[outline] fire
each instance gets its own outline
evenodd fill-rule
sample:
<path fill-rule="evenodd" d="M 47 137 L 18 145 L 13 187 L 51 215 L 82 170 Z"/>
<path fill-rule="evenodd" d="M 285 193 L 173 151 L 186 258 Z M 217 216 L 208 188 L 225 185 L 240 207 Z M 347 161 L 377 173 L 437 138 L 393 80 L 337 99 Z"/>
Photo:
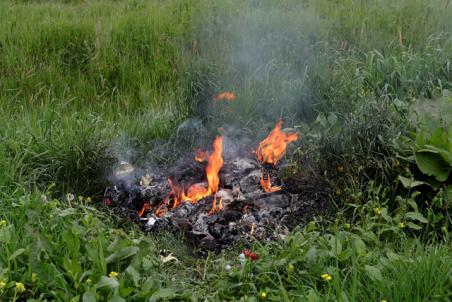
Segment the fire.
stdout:
<path fill-rule="evenodd" d="M 286 149 L 288 144 L 297 140 L 298 140 L 298 133 L 287 133 L 281 130 L 283 122 L 282 119 L 276 123 L 275 127 L 265 139 L 260 142 L 258 147 L 256 153 L 257 158 L 260 163 L 266 163 L 275 166 L 281 158 L 285 155 Z M 270 176 L 266 179 L 265 178 L 263 173 L 262 173 L 260 181 L 261 186 L 265 192 L 275 192 L 281 190 L 281 187 L 277 186 L 272 186 Z"/>
<path fill-rule="evenodd" d="M 219 212 L 223 210 L 222 198 L 220 196 L 219 200 L 219 204 L 217 208 L 217 199 L 215 195 L 214 199 L 211 210 L 210 209 L 209 215 L 211 215 Z"/>
<path fill-rule="evenodd" d="M 298 140 L 298 133 L 287 133 L 281 130 L 283 121 L 281 120 L 276 123 L 275 127 L 265 139 L 260 142 L 258 147 L 256 151 L 257 159 L 262 163 L 267 163 L 272 165 L 276 165 L 279 160 L 284 156 L 288 144 L 297 140 Z"/>
<path fill-rule="evenodd" d="M 225 100 L 230 101 L 234 101 L 236 98 L 236 94 L 233 92 L 226 91 L 218 94 L 213 97 L 214 100 L 218 101 Z"/>
<path fill-rule="evenodd" d="M 173 201 L 172 208 L 176 208 L 183 202 L 188 202 L 195 203 L 201 199 L 217 192 L 219 185 L 219 172 L 223 166 L 222 149 L 222 136 L 217 136 L 213 144 L 213 153 L 208 157 L 206 171 L 207 182 L 196 183 L 186 188 L 176 184 L 170 179 L 167 180 L 171 190 L 170 196 L 173 196 Z M 165 215 L 170 204 L 170 198 L 168 197 L 158 208 L 155 213 L 159 217 Z M 221 199 L 219 208 L 222 208 Z"/>
<path fill-rule="evenodd" d="M 145 204 L 144 202 L 142 209 L 138 212 L 138 216 L 141 217 L 142 217 L 142 216 L 145 212 L 151 208 L 151 205 L 150 204 L 146 202 Z"/>
<path fill-rule="evenodd" d="M 269 193 L 273 192 L 280 191 L 282 188 L 278 186 L 272 186 L 270 176 L 269 174 L 267 179 L 264 178 L 264 174 L 262 173 L 260 181 L 261 186 L 264 190 L 265 192 L 269 192 Z"/>
<path fill-rule="evenodd" d="M 166 200 L 165 201 L 161 203 L 157 209 L 156 208 L 155 214 L 157 217 L 161 217 L 165 215 L 168 211 L 168 209 L 167 205 Z"/>
<path fill-rule="evenodd" d="M 198 148 L 195 152 L 195 160 L 199 162 L 203 162 L 208 160 L 209 156 L 209 155 L 208 151 L 203 151 L 199 149 Z"/>

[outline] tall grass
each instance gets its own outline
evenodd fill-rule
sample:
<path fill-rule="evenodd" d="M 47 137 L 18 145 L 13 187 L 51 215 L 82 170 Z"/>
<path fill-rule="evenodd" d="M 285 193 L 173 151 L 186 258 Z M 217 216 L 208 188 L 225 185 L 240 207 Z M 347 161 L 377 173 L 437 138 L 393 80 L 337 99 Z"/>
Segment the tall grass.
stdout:
<path fill-rule="evenodd" d="M 389 142 L 402 132 L 409 130 L 405 112 L 412 101 L 433 102 L 436 97 L 452 89 L 452 13 L 449 1 L 329 0 L 198 1 L 180 0 L 154 1 L 137 0 L 57 1 L 5 0 L 0 5 L 0 299 L 87 301 L 99 299 L 144 301 L 175 300 L 228 300 L 255 301 L 259 299 L 307 301 L 447 301 L 451 300 L 450 245 L 446 235 L 443 243 L 422 243 L 409 232 L 398 227 L 396 217 L 384 225 L 373 213 L 373 206 L 381 206 L 381 193 L 355 206 L 361 221 L 345 230 L 340 224 L 346 223 L 339 210 L 337 220 L 326 229 L 318 230 L 315 222 L 291 234 L 283 240 L 253 246 L 261 256 L 260 262 L 239 263 L 237 249 L 202 260 L 190 257 L 189 252 L 177 239 L 160 234 L 151 238 L 136 233 L 131 226 L 91 207 L 88 199 L 81 196 L 100 194 L 119 148 L 138 150 L 137 160 L 146 161 L 177 139 L 164 143 L 186 117 L 200 117 L 209 130 L 232 124 L 258 136 L 282 116 L 289 125 L 302 125 L 302 144 L 313 144 L 331 167 L 340 159 L 346 170 L 354 168 L 366 172 L 347 184 L 355 187 L 357 197 L 367 195 L 359 191 L 368 177 L 389 185 L 394 157 Z M 238 93 L 237 101 L 229 103 L 214 103 L 211 96 L 225 89 Z M 171 249 L 181 263 L 161 263 L 158 253 L 159 246 Z M 68 191 L 82 197 L 69 203 L 62 198 Z M 15 288 L 15 281 L 25 283 L 26 291 L 20 295 Z M 392 236 L 381 238 L 383 228 L 390 229 Z M 322 281 L 324 272 L 333 275 L 331 282 Z M 118 279 L 107 275 L 112 271 L 119 271 Z M 122 225 L 131 232 L 116 230 Z"/>
<path fill-rule="evenodd" d="M 2 130 L 2 137 L 15 140 L 20 136 L 27 142 L 16 153 L 6 152 L 5 161 L 16 162 L 18 156 L 25 165 L 17 173 L 44 185 L 56 178 L 67 188 L 80 190 L 79 182 L 69 179 L 87 179 L 86 175 L 100 175 L 100 171 L 94 172 L 87 166 L 100 166 L 109 155 L 104 152 L 116 135 L 125 134 L 142 142 L 147 152 L 153 139 L 168 136 L 182 119 L 194 113 L 205 119 L 210 127 L 233 124 L 259 129 L 263 124 L 284 117 L 292 124 L 312 120 L 322 111 L 350 112 L 370 98 L 389 97 L 393 99 L 432 97 L 440 90 L 451 88 L 451 66 L 450 13 L 440 1 L 426 4 L 420 1 L 380 1 L 376 4 L 365 1 L 345 1 L 332 5 L 326 1 L 247 1 L 239 3 L 232 1 L 201 1 L 194 3 L 182 0 L 164 2 L 122 1 L 14 2 L 5 1 L 0 4 L 0 101 L 4 115 L 17 121 Z M 211 95 L 226 89 L 238 92 L 238 101 L 219 109 L 212 107 Z M 44 155 L 44 146 L 51 146 L 58 142 L 55 152 Z M 48 155 L 48 160 L 39 160 L 28 154 L 34 149 L 41 158 Z M 87 148 L 83 151 L 70 151 L 72 148 Z M 26 139 L 33 132 L 34 140 Z M 60 160 L 51 160 L 58 153 Z"/>

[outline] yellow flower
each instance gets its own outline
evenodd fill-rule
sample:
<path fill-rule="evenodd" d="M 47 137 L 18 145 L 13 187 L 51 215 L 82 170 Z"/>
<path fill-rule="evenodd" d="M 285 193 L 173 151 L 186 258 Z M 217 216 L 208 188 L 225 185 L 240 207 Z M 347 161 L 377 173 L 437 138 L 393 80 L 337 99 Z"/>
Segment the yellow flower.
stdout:
<path fill-rule="evenodd" d="M 387 300 L 382 300 L 379 302 L 387 302 Z"/>
<path fill-rule="evenodd" d="M 109 273 L 111 274 L 107 275 L 111 278 L 116 278 L 119 274 L 117 272 L 113 271 Z"/>
<path fill-rule="evenodd" d="M 267 297 L 267 293 L 266 292 L 262 292 L 261 295 L 262 299 L 266 299 Z"/>
<path fill-rule="evenodd" d="M 401 228 L 405 228 L 406 227 L 405 223 L 401 222 L 399 224 L 400 229 Z"/>
<path fill-rule="evenodd" d="M 86 284 L 89 286 L 92 284 L 92 280 L 89 278 L 86 280 Z"/>
<path fill-rule="evenodd" d="M 322 274 L 321 277 L 324 281 L 328 282 L 328 281 L 332 280 L 332 276 L 326 273 L 324 274 Z"/>
<path fill-rule="evenodd" d="M 87 203 L 91 203 L 92 201 L 91 197 L 87 197 L 86 200 Z"/>
<path fill-rule="evenodd" d="M 349 223 L 345 223 L 344 227 L 346 230 L 350 230 L 351 228 L 351 224 Z"/>
<path fill-rule="evenodd" d="M 0 290 L 2 290 L 6 285 L 7 284 L 3 281 L 0 281 Z"/>
<path fill-rule="evenodd" d="M 396 167 L 400 166 L 400 161 L 397 159 L 395 159 L 394 162 L 394 166 Z M 384 299 L 383 301 L 385 301 Z"/>
<path fill-rule="evenodd" d="M 17 291 L 17 292 L 21 293 L 25 291 L 26 290 L 24 284 L 20 282 L 16 282 L 15 284 L 15 288 Z"/>
<path fill-rule="evenodd" d="M 288 266 L 288 270 L 290 273 L 294 271 L 294 265 L 293 264 L 289 264 Z"/>
<path fill-rule="evenodd" d="M 381 208 L 377 207 L 375 208 L 374 209 L 375 214 L 379 216 L 380 214 L 381 216 L 381 211 L 382 213 Z"/>
<path fill-rule="evenodd" d="M 5 220 L 0 220 L 0 227 L 6 226 L 7 225 L 7 221 Z"/>

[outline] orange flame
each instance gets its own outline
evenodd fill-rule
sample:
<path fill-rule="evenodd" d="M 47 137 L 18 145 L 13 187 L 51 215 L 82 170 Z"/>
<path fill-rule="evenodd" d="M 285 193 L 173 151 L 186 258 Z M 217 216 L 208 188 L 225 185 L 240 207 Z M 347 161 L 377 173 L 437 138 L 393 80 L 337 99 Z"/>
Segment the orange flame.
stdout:
<path fill-rule="evenodd" d="M 211 210 L 210 209 L 209 215 L 211 215 L 219 212 L 223 210 L 222 198 L 220 196 L 218 208 L 217 205 L 217 199 L 215 195 L 214 199 Z"/>
<path fill-rule="evenodd" d="M 165 215 L 168 211 L 167 204 L 166 206 L 166 201 L 163 201 L 159 206 L 154 213 L 157 217 L 161 217 Z"/>
<path fill-rule="evenodd" d="M 151 208 L 151 205 L 150 204 L 146 202 L 145 204 L 144 202 L 142 209 L 137 213 L 139 217 L 143 217 L 142 216 L 145 212 Z"/>
<path fill-rule="evenodd" d="M 273 192 L 280 191 L 282 188 L 278 186 L 272 186 L 270 176 L 269 174 L 267 179 L 265 179 L 263 174 L 264 173 L 262 173 L 260 181 L 261 186 L 264 190 L 265 192 L 269 192 L 269 193 Z"/>
<path fill-rule="evenodd" d="M 213 153 L 208 157 L 208 161 L 206 169 L 207 183 L 196 183 L 190 186 L 186 189 L 182 186 L 177 185 L 170 179 L 167 180 L 171 190 L 170 196 L 171 194 L 173 197 L 173 203 L 172 208 L 176 208 L 183 202 L 188 202 L 195 203 L 205 197 L 209 196 L 218 191 L 219 183 L 219 172 L 223 166 L 222 149 L 222 136 L 217 136 L 213 144 Z M 165 215 L 170 202 L 169 196 L 158 208 L 155 213 L 159 217 Z"/>
<path fill-rule="evenodd" d="M 195 160 L 199 162 L 203 162 L 208 160 L 209 156 L 209 155 L 208 151 L 203 151 L 199 149 L 198 148 L 195 152 Z"/>
<path fill-rule="evenodd" d="M 226 91 L 218 94 L 213 97 L 214 100 L 219 101 L 225 100 L 230 101 L 234 101 L 236 98 L 236 94 L 233 92 Z"/>
<path fill-rule="evenodd" d="M 257 159 L 262 163 L 267 163 L 272 165 L 276 165 L 279 160 L 284 156 L 288 144 L 297 140 L 298 140 L 298 133 L 287 133 L 281 130 L 282 125 L 283 121 L 281 120 L 276 123 L 275 127 L 265 139 L 260 142 L 258 147 L 256 151 Z"/>

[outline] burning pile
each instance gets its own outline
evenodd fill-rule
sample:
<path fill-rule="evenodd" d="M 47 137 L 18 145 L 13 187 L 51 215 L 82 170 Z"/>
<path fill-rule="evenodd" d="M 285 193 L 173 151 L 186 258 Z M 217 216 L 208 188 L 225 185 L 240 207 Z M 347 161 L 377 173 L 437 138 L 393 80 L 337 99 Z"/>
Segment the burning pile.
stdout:
<path fill-rule="evenodd" d="M 175 172 L 169 171 L 168 175 L 154 175 L 142 178 L 140 184 L 133 185 L 119 182 L 105 190 L 104 203 L 117 206 L 132 217 L 147 231 L 155 231 L 173 229 L 181 230 L 200 247 L 211 250 L 218 250 L 241 238 L 250 238 L 267 239 L 285 232 L 288 227 L 300 224 L 301 220 L 322 205 L 323 197 L 316 193 L 282 185 L 273 185 L 272 180 L 277 179 L 277 164 L 285 154 L 288 145 L 298 140 L 299 136 L 295 132 L 282 130 L 283 121 L 279 121 L 267 137 L 260 142 L 255 152 L 255 157 L 239 157 L 223 160 L 223 139 L 220 135 L 214 139 L 212 152 L 196 150 L 194 160 L 183 168 L 177 168 Z"/>

